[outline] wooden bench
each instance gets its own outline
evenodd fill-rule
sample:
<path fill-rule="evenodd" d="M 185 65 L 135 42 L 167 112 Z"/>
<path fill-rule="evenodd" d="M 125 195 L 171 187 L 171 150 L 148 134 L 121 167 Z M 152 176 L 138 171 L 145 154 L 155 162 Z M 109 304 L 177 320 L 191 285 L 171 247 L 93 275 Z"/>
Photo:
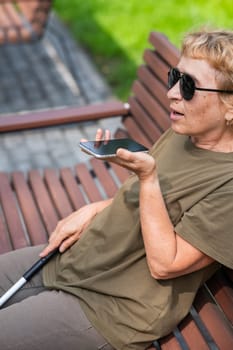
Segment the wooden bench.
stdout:
<path fill-rule="evenodd" d="M 21 43 L 38 40 L 42 37 L 47 21 L 49 12 L 52 4 L 52 0 L 1 0 L 0 5 L 0 44 Z"/>
<path fill-rule="evenodd" d="M 72 168 L 55 169 L 37 170 L 32 170 L 26 175 L 15 170 L 12 174 L 0 173 L 0 253 L 30 245 L 45 243 L 49 234 L 54 228 L 58 220 L 66 216 L 86 203 L 113 196 L 119 186 L 128 176 L 128 172 L 120 167 L 90 158 L 90 162 L 77 164 Z M 149 37 L 151 48 L 144 50 L 144 64 L 138 68 L 137 79 L 133 84 L 131 96 L 126 104 L 118 101 L 105 103 L 95 106 L 88 106 L 80 108 L 66 108 L 56 111 L 48 111 L 16 116 L 0 117 L 0 132 L 52 125 L 111 117 L 115 115 L 122 115 L 122 128 L 117 131 L 115 136 L 120 137 L 129 136 L 148 146 L 152 145 L 161 134 L 170 124 L 168 115 L 169 111 L 169 106 L 166 96 L 167 89 L 166 85 L 168 68 L 177 64 L 179 54 L 178 50 L 160 33 L 152 32 Z M 233 271 L 224 267 L 213 276 L 200 290 L 191 309 L 189 315 L 175 328 L 173 333 L 153 344 L 156 349 L 169 350 L 187 349 L 198 350 L 212 349 L 227 350 L 233 349 Z"/>

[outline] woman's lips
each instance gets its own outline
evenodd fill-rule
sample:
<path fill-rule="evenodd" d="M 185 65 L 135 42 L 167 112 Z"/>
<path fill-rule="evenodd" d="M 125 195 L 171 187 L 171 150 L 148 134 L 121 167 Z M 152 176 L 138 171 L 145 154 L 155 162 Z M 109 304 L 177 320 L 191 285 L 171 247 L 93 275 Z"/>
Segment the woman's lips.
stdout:
<path fill-rule="evenodd" d="M 181 113 L 177 111 L 173 110 L 172 109 L 170 116 L 171 120 L 178 120 L 184 117 L 184 114 Z"/>

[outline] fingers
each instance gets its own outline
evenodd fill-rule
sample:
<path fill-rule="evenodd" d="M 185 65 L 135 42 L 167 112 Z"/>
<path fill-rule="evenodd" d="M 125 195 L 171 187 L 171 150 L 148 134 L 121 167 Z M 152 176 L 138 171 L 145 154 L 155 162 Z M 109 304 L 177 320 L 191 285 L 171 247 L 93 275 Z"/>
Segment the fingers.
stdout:
<path fill-rule="evenodd" d="M 139 178 L 139 180 L 152 175 L 150 174 L 156 174 L 156 166 L 155 161 L 153 157 L 147 153 L 143 152 L 131 152 L 125 149 L 119 148 L 117 151 L 117 157 L 113 159 L 110 160 L 127 169 L 130 171 L 134 172 Z"/>
<path fill-rule="evenodd" d="M 95 140 L 98 141 L 104 140 L 107 141 L 111 138 L 111 134 L 110 130 L 106 129 L 104 132 L 100 127 L 99 129 L 97 129 Z"/>
<path fill-rule="evenodd" d="M 53 250 L 56 248 L 58 248 L 58 246 L 53 248 L 52 248 L 50 244 L 48 244 L 42 251 L 42 252 L 38 255 L 42 258 L 46 256 Z"/>
<path fill-rule="evenodd" d="M 62 245 L 62 243 L 76 232 L 76 227 L 71 221 L 70 223 L 70 218 L 72 218 L 72 213 L 70 216 L 64 219 L 59 222 L 58 223 L 55 229 L 52 233 L 49 238 L 49 242 L 47 246 L 45 248 L 40 254 L 41 257 L 43 257 L 50 253 L 53 250 L 59 247 L 59 251 L 62 253 L 64 250 L 64 245 Z"/>
<path fill-rule="evenodd" d="M 77 233 L 76 235 L 73 235 L 62 242 L 59 248 L 59 250 L 62 254 L 64 252 L 76 242 L 79 238 L 80 234 Z"/>
<path fill-rule="evenodd" d="M 46 256 L 52 251 L 57 248 L 59 248 L 59 252 L 62 253 L 66 250 L 78 240 L 78 232 L 77 235 L 73 235 L 63 240 L 61 240 L 61 238 L 51 240 L 48 244 L 42 251 L 39 255 L 40 257 L 44 257 Z"/>

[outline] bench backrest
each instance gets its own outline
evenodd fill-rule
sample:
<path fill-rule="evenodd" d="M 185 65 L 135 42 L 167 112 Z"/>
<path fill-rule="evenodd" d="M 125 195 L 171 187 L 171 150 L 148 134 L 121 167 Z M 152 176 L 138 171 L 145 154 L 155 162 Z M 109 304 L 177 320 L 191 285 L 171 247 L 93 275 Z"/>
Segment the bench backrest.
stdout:
<path fill-rule="evenodd" d="M 39 39 L 43 34 L 47 20 L 50 9 L 52 4 L 52 0 L 1 0 L 0 9 L 0 44 L 13 43 L 19 43 L 26 42 Z"/>
<path fill-rule="evenodd" d="M 145 64 L 140 66 L 137 73 L 137 80 L 133 83 L 132 90 L 133 96 L 129 97 L 130 110 L 133 116 L 134 123 L 130 117 L 126 117 L 124 120 L 124 124 L 130 134 L 131 134 L 147 146 L 151 146 L 160 135 L 164 131 L 170 126 L 170 121 L 168 116 L 169 110 L 169 104 L 166 96 L 167 88 L 167 76 L 169 67 L 176 65 L 178 61 L 179 55 L 178 49 L 170 43 L 164 35 L 153 31 L 148 38 L 153 47 L 152 49 L 146 49 L 143 56 Z"/>

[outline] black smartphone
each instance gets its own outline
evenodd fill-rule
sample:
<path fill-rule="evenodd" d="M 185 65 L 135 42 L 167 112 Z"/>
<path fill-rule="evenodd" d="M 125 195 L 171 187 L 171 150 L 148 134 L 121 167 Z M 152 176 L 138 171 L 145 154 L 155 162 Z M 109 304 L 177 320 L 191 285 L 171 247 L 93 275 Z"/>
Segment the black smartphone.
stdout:
<path fill-rule="evenodd" d="M 90 141 L 80 142 L 79 144 L 82 150 L 87 153 L 97 158 L 102 159 L 116 156 L 116 152 L 118 148 L 124 148 L 132 152 L 148 152 L 148 148 L 133 140 L 128 138 L 123 138 L 121 139 L 113 139 L 106 141 L 105 140 L 99 141 Z"/>

